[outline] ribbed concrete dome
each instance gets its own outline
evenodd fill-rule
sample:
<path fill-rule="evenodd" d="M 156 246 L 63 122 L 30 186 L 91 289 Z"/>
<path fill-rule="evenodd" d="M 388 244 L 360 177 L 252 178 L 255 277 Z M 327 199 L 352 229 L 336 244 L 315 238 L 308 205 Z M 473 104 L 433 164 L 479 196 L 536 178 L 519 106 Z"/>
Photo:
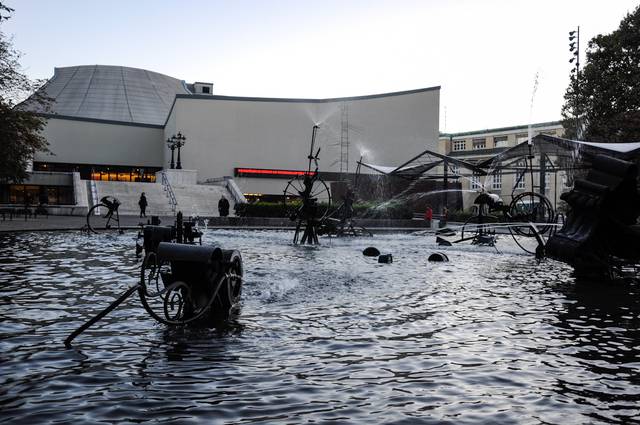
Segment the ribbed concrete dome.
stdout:
<path fill-rule="evenodd" d="M 54 100 L 48 113 L 71 117 L 116 121 L 141 124 L 164 125 L 166 119 L 176 94 L 190 94 L 183 81 L 158 73 L 141 69 L 117 66 L 90 65 L 56 68 L 53 76 L 42 89 Z M 24 106 L 31 110 L 28 100 Z"/>

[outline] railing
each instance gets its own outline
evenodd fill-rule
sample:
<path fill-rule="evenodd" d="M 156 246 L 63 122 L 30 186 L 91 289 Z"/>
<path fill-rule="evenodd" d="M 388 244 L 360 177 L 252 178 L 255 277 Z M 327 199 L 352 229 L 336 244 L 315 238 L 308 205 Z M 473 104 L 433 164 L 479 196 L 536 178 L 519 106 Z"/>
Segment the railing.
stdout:
<path fill-rule="evenodd" d="M 205 179 L 201 184 L 218 185 L 226 188 L 235 203 L 248 203 L 243 193 L 237 185 L 232 177 L 228 176 L 223 177 Z"/>
<path fill-rule="evenodd" d="M 165 172 L 164 171 L 160 172 L 162 177 L 161 182 L 163 189 L 169 200 L 172 212 L 175 214 L 177 206 L 177 201 L 174 193 L 170 183 Z"/>
<path fill-rule="evenodd" d="M 94 180 L 90 180 L 89 183 L 92 201 L 92 205 L 96 205 L 100 202 L 98 198 L 97 188 L 97 184 Z M 95 208 L 94 213 L 96 215 L 100 215 L 100 207 L 96 207 L 98 208 Z"/>

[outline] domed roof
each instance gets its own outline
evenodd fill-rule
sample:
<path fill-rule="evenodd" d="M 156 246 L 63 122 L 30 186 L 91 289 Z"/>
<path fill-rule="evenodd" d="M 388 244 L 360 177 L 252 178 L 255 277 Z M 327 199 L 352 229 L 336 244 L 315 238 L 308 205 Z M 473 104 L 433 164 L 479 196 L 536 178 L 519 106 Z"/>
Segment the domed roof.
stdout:
<path fill-rule="evenodd" d="M 55 68 L 54 76 L 41 88 L 49 98 L 53 99 L 47 114 L 78 118 L 105 120 L 139 124 L 164 125 L 176 94 L 190 94 L 183 81 L 158 73 L 142 69 L 117 66 L 95 65 Z M 28 109 L 33 109 L 27 100 L 24 106 Z"/>

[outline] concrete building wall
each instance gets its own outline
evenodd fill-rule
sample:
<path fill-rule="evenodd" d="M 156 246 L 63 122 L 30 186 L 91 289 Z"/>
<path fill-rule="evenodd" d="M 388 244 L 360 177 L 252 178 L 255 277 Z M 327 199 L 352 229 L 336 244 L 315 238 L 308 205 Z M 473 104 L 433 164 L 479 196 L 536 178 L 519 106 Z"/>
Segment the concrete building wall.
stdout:
<path fill-rule="evenodd" d="M 99 164 L 158 167 L 163 166 L 164 152 L 165 148 L 162 144 L 164 132 L 162 128 L 154 127 L 106 123 L 91 121 L 49 118 L 43 134 L 50 144 L 49 148 L 52 154 L 37 153 L 34 158 L 35 161 L 49 162 L 87 164 Z"/>
<path fill-rule="evenodd" d="M 340 172 L 340 152 L 341 130 L 343 126 L 349 130 L 348 172 L 355 172 L 357 160 L 364 154 L 366 161 L 379 164 L 398 165 L 426 149 L 438 149 L 439 88 L 362 98 L 339 99 L 328 101 L 234 98 L 215 96 L 178 96 L 166 125 L 164 140 L 179 131 L 188 138 L 182 152 L 182 166 L 186 169 L 198 169 L 198 180 L 233 174 L 235 167 L 246 167 L 301 170 L 306 169 L 311 139 L 312 127 L 317 122 L 320 126 L 316 140 L 316 148 L 321 147 L 319 167 L 320 171 Z M 243 191 L 280 194 L 287 180 L 244 178 L 240 184 Z M 170 152 L 164 150 L 164 163 L 168 164 Z M 348 111 L 342 112 L 345 104 Z"/>

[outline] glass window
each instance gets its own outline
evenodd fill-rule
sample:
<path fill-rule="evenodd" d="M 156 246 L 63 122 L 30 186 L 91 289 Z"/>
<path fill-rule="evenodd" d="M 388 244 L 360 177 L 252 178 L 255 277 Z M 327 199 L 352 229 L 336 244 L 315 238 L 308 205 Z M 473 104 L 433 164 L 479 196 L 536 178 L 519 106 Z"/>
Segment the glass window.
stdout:
<path fill-rule="evenodd" d="M 520 177 L 520 179 L 516 185 L 516 189 L 525 189 L 526 187 L 526 173 L 523 171 L 519 173 L 518 177 Z"/>
<path fill-rule="evenodd" d="M 466 149 L 466 141 L 464 140 L 454 140 L 452 150 L 455 151 L 462 151 Z"/>
<path fill-rule="evenodd" d="M 479 138 L 477 139 L 473 139 L 472 144 L 474 150 L 477 149 L 485 149 L 486 147 L 486 139 L 484 138 Z"/>
<path fill-rule="evenodd" d="M 492 190 L 501 190 L 502 188 L 502 175 L 501 171 L 496 171 L 492 176 Z"/>
<path fill-rule="evenodd" d="M 551 188 L 551 187 L 554 183 L 552 179 L 553 179 L 553 173 L 547 172 L 545 175 L 545 192 L 550 192 Z"/>
<path fill-rule="evenodd" d="M 481 188 L 480 177 L 479 175 L 474 174 L 471 178 L 471 188 L 472 190 Z"/>
<path fill-rule="evenodd" d="M 516 144 L 519 144 L 527 141 L 528 139 L 528 134 L 526 133 L 521 133 L 516 135 Z"/>
<path fill-rule="evenodd" d="M 24 202 L 24 185 L 11 185 L 9 189 L 9 203 L 16 204 L 23 204 Z"/>
<path fill-rule="evenodd" d="M 451 173 L 455 175 L 459 175 L 459 165 L 455 164 L 449 164 L 449 168 Z"/>
<path fill-rule="evenodd" d="M 508 143 L 508 137 L 506 136 L 498 136 L 494 138 L 495 148 L 507 147 Z"/>

